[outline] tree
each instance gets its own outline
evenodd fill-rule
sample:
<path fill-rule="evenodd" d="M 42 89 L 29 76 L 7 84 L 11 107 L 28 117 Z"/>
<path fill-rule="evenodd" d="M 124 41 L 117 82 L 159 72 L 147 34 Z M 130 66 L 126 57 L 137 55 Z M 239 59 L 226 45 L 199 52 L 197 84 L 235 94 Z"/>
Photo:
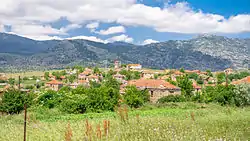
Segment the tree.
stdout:
<path fill-rule="evenodd" d="M 94 70 L 95 75 L 96 74 L 100 74 L 101 72 L 98 67 L 95 67 Z"/>
<path fill-rule="evenodd" d="M 234 91 L 235 87 L 232 85 L 225 86 L 223 85 L 217 85 L 213 87 L 207 87 L 203 90 L 203 94 L 206 96 L 206 100 L 204 101 L 209 102 L 213 102 L 220 103 L 222 105 L 230 104 L 231 105 L 235 105 L 235 95 Z"/>
<path fill-rule="evenodd" d="M 141 106 L 145 103 L 149 101 L 149 94 L 147 90 L 139 90 L 134 86 L 128 86 L 125 91 L 124 98 L 126 104 L 133 108 L 137 108 Z"/>
<path fill-rule="evenodd" d="M 178 85 L 181 89 L 182 94 L 185 96 L 190 98 L 192 96 L 192 92 L 194 89 L 192 84 L 193 84 L 191 80 L 188 79 L 188 75 L 182 75 L 184 76 L 177 77 L 177 83 Z"/>
<path fill-rule="evenodd" d="M 217 83 L 220 84 L 221 84 L 226 81 L 226 74 L 224 72 L 222 73 L 217 74 L 216 78 L 217 76 Z"/>
<path fill-rule="evenodd" d="M 45 79 L 48 80 L 49 80 L 49 72 L 45 72 L 44 75 Z"/>
<path fill-rule="evenodd" d="M 213 75 L 211 71 L 212 70 L 206 70 L 208 76 L 213 77 Z"/>
<path fill-rule="evenodd" d="M 24 108 L 24 104 L 26 103 L 28 107 L 31 105 L 34 97 L 33 94 L 27 94 L 18 90 L 14 89 L 10 89 L 2 95 L 0 103 L 0 111 L 5 112 L 9 114 L 19 114 Z"/>
<path fill-rule="evenodd" d="M 154 79 L 158 79 L 159 75 L 158 77 L 158 74 L 154 74 Z"/>
<path fill-rule="evenodd" d="M 14 85 L 15 83 L 15 79 L 14 78 L 10 78 L 9 77 L 8 82 L 10 85 Z"/>
<path fill-rule="evenodd" d="M 70 83 L 73 83 L 76 78 L 76 75 L 71 75 L 67 77 Z"/>
<path fill-rule="evenodd" d="M 199 78 L 198 76 L 197 83 L 201 85 L 205 83 L 204 82 L 202 78 L 200 76 Z"/>
<path fill-rule="evenodd" d="M 192 79 L 197 80 L 199 76 L 199 75 L 195 73 L 192 73 L 188 75 L 189 79 Z"/>
<path fill-rule="evenodd" d="M 180 70 L 180 72 L 185 73 L 185 69 L 182 67 Z"/>
<path fill-rule="evenodd" d="M 234 88 L 235 98 L 235 102 L 236 106 L 245 106 L 250 105 L 250 85 L 248 84 L 240 84 L 242 85 L 237 85 L 235 89 Z"/>

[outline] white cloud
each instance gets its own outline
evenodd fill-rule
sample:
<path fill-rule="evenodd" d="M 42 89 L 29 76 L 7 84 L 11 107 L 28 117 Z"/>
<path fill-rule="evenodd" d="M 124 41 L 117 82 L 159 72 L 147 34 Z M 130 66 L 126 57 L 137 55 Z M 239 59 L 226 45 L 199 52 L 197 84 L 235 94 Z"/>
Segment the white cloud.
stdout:
<path fill-rule="evenodd" d="M 99 27 L 99 23 L 97 22 L 93 22 L 88 24 L 87 23 L 86 28 L 91 29 L 95 29 Z"/>
<path fill-rule="evenodd" d="M 5 30 L 4 25 L 1 25 L 0 23 L 0 32 L 4 32 Z"/>
<path fill-rule="evenodd" d="M 60 30 L 63 32 L 67 32 L 74 29 L 81 28 L 82 26 L 78 24 L 70 24 L 65 27 L 62 27 Z"/>
<path fill-rule="evenodd" d="M 109 43 L 106 41 L 101 39 L 94 36 L 77 36 L 73 37 L 67 38 L 65 39 L 70 40 L 80 39 L 87 40 L 91 41 L 105 43 Z"/>
<path fill-rule="evenodd" d="M 187 3 L 183 2 L 172 4 L 167 3 L 164 8 L 154 7 L 147 6 L 139 3 L 135 0 L 105 0 L 105 2 L 102 0 L 53 0 L 55 1 L 47 0 L 7 0 L 1 1 L 0 8 L 0 25 L 11 25 L 15 30 L 10 31 L 19 34 L 36 36 L 61 35 L 70 30 L 78 28 L 82 24 L 97 21 L 101 23 L 109 23 L 113 22 L 129 26 L 144 26 L 152 28 L 159 32 L 195 33 L 231 33 L 250 32 L 250 14 L 241 14 L 232 16 L 228 19 L 221 15 L 217 14 L 204 13 L 201 10 L 197 11 L 193 10 Z M 59 29 L 55 29 L 47 25 L 44 26 L 45 23 L 52 23 L 63 17 L 71 22 L 70 26 Z M 92 26 L 91 31 L 94 31 L 99 25 L 99 23 Z M 32 26 L 29 30 L 30 25 L 36 25 L 37 27 Z M 3 30 L 2 26 L 0 30 Z M 104 31 L 102 32 L 106 35 Z"/>
<path fill-rule="evenodd" d="M 133 38 L 132 38 L 127 35 L 123 34 L 121 35 L 112 37 L 106 40 L 108 42 L 122 41 L 123 42 L 132 43 L 133 42 Z"/>
<path fill-rule="evenodd" d="M 143 41 L 142 45 L 145 45 L 153 43 L 157 43 L 160 42 L 152 39 L 147 39 Z"/>
<path fill-rule="evenodd" d="M 119 33 L 125 33 L 126 31 L 125 27 L 123 26 L 113 26 L 115 27 L 111 27 L 106 30 L 101 30 L 98 32 L 96 33 L 103 35 L 107 35 Z"/>

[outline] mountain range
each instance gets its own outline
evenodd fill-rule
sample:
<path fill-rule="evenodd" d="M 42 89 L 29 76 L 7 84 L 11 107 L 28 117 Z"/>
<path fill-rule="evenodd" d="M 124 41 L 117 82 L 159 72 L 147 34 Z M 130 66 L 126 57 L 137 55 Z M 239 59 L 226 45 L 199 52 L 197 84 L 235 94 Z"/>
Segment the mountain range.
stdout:
<path fill-rule="evenodd" d="M 209 69 L 214 71 L 221 70 L 229 67 L 237 69 L 245 68 L 249 67 L 250 61 L 250 39 L 245 39 L 229 38 L 221 36 L 209 35 L 203 34 L 189 40 L 173 40 L 145 45 L 137 45 L 121 42 L 107 43 L 107 44 L 85 40 L 59 40 L 37 41 L 11 34 L 4 33 L 0 33 L 0 66 L 2 71 L 11 70 L 40 70 L 60 68 L 73 65 L 96 66 L 103 67 L 112 64 L 115 59 L 119 59 L 123 64 L 132 63 L 140 63 L 145 67 L 158 69 L 173 68 L 197 69 L 204 70 Z"/>

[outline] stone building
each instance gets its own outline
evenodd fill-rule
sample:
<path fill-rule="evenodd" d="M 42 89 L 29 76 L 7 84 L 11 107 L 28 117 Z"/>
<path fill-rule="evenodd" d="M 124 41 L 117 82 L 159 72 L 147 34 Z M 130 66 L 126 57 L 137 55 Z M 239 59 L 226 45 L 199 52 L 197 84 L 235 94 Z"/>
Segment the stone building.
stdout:
<path fill-rule="evenodd" d="M 56 80 L 51 80 L 53 81 L 47 82 L 45 86 L 55 91 L 58 91 L 62 86 L 63 88 L 63 83 Z"/>
<path fill-rule="evenodd" d="M 128 85 L 135 85 L 138 89 L 143 90 L 148 90 L 150 95 L 150 100 L 152 103 L 156 103 L 159 99 L 165 96 L 172 95 L 179 95 L 181 94 L 181 90 L 180 88 L 173 85 L 166 81 L 157 79 L 158 80 L 150 79 L 142 79 L 138 80 L 133 80 L 128 82 Z"/>

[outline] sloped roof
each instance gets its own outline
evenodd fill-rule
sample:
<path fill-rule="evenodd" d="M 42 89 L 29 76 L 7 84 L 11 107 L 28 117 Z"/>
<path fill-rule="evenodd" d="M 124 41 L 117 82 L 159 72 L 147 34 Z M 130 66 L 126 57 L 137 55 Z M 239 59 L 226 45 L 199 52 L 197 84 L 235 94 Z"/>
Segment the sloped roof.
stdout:
<path fill-rule="evenodd" d="M 128 82 L 128 85 L 135 85 L 136 87 L 151 88 L 167 89 L 180 89 L 180 88 L 173 85 L 168 82 L 167 82 L 163 80 L 145 79 L 140 79 L 138 80 L 133 80 Z"/>
<path fill-rule="evenodd" d="M 232 84 L 235 85 L 246 83 L 250 84 L 250 76 L 246 77 L 240 80 L 234 81 L 233 80 Z"/>
<path fill-rule="evenodd" d="M 46 84 L 59 85 L 64 83 L 61 82 L 56 80 L 52 80 L 52 81 L 46 83 Z"/>

